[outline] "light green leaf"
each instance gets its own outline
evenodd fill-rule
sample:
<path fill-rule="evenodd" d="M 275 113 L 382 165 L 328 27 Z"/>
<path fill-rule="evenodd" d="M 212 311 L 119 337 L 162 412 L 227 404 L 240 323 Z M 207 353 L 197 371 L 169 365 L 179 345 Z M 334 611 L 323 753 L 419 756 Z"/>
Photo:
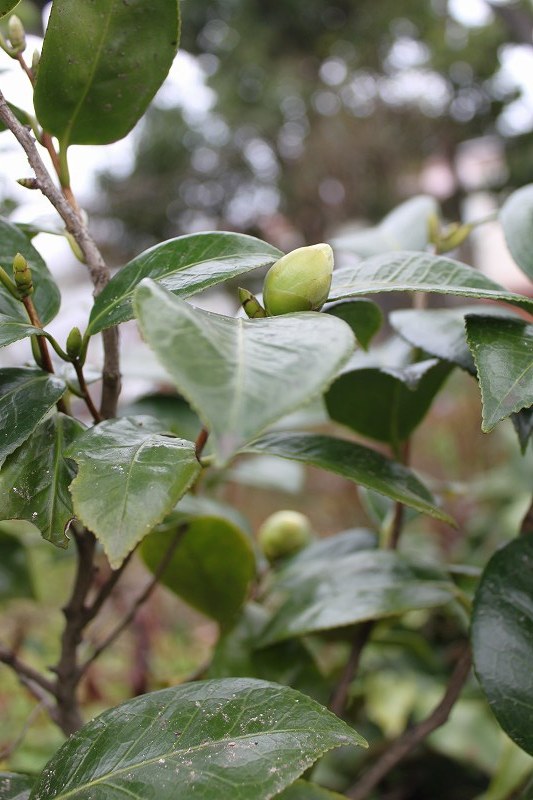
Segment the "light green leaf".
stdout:
<path fill-rule="evenodd" d="M 0 772 L 0 800 L 28 800 L 30 795 L 31 789 L 35 782 L 35 778 L 33 776 L 16 773 Z"/>
<path fill-rule="evenodd" d="M 298 569 L 282 571 L 279 585 L 274 584 L 273 593 L 280 592 L 285 599 L 263 631 L 258 644 L 262 646 L 320 631 L 344 627 L 365 621 L 400 615 L 410 610 L 440 606 L 451 601 L 455 594 L 454 586 L 437 567 L 407 558 L 395 552 L 380 550 L 365 550 L 340 557 L 300 564 Z"/>
<path fill-rule="evenodd" d="M 178 437 L 192 441 L 196 441 L 202 426 L 197 416 L 185 400 L 176 394 L 164 392 L 142 396 L 136 400 L 124 410 L 124 416 L 133 416 L 146 415 L 156 418 L 162 423 L 162 427 Z"/>
<path fill-rule="evenodd" d="M 20 0 L 0 0 L 0 18 L 5 16 L 12 11 L 19 4 Z"/>
<path fill-rule="evenodd" d="M 526 275 L 533 280 L 533 184 L 529 184 L 512 193 L 507 199 L 500 210 L 500 219 L 508 247 L 514 260 Z"/>
<path fill-rule="evenodd" d="M 20 539 L 11 533 L 0 522 L 0 601 L 17 597 L 34 597 L 34 588 L 32 575 L 29 567 L 26 548 Z M 0 776 L 0 800 L 2 800 L 2 780 Z"/>
<path fill-rule="evenodd" d="M 418 291 L 504 301 L 533 311 L 533 300 L 525 296 L 509 292 L 473 268 L 451 259 L 426 253 L 410 252 L 397 252 L 373 257 L 354 266 L 334 271 L 329 301 L 373 293 L 405 291 Z"/>
<path fill-rule="evenodd" d="M 181 394 L 187 398 L 209 431 L 217 463 L 221 465 L 245 443 L 253 439 L 265 428 L 323 391 L 353 350 L 354 342 L 353 335 L 346 324 L 328 315 L 308 312 L 255 320 L 235 319 L 199 310 L 147 280 L 137 289 L 135 307 L 143 336 L 168 372 Z"/>
<path fill-rule="evenodd" d="M 7 458 L 0 472 L 0 519 L 24 519 L 36 526 L 45 538 L 61 548 L 69 545 L 65 530 L 74 516 L 71 498 L 68 488 L 75 475 L 73 465 L 65 459 L 64 451 L 84 430 L 83 425 L 71 418 L 58 413 L 37 427 L 29 439 Z"/>
<path fill-rule="evenodd" d="M 250 538 L 233 523 L 224 518 L 213 516 L 191 518 L 165 569 L 160 582 L 192 606 L 218 622 L 224 628 L 230 627 L 245 601 L 255 573 L 255 558 Z M 142 543 L 141 555 L 145 563 L 152 572 L 156 571 L 175 536 L 175 531 L 151 533 Z"/>
<path fill-rule="evenodd" d="M 481 391 L 483 407 L 483 420 L 482 429 L 486 432 L 490 431 L 497 423 L 511 414 L 533 405 L 533 325 L 517 319 L 476 316 L 466 316 L 467 339 L 476 365 Z"/>
<path fill-rule="evenodd" d="M 65 382 L 55 376 L 35 368 L 8 368 L 0 370 L 0 465 L 4 462 L 5 458 L 29 438 L 37 426 L 62 396 L 66 388 Z"/>
<path fill-rule="evenodd" d="M 41 322 L 45 325 L 55 317 L 59 309 L 60 303 L 60 293 L 52 277 L 40 255 L 20 229 L 0 218 L 0 264 L 10 277 L 12 273 L 12 265 L 15 255 L 19 252 L 26 258 L 31 270 L 34 289 L 32 299 Z M 0 314 L 14 321 L 18 321 L 22 324 L 28 325 L 28 318 L 22 303 L 15 299 L 1 283 L 0 285 Z"/>
<path fill-rule="evenodd" d="M 133 800 L 185 800 L 195 796 L 207 800 L 268 800 L 292 783 L 324 752 L 341 745 L 366 745 L 365 741 L 345 723 L 311 699 L 291 689 L 262 681 L 247 679 L 226 679 L 187 684 L 138 697 L 102 714 L 69 739 L 48 764 L 31 795 L 32 800 L 64 800 L 71 798 L 102 800 L 127 796 Z"/>
<path fill-rule="evenodd" d="M 135 289 L 144 278 L 149 277 L 165 288 L 184 299 L 208 288 L 256 268 L 269 266 L 282 256 L 282 252 L 260 240 L 246 235 L 224 232 L 207 232 L 182 236 L 159 244 L 140 254 L 117 273 L 97 298 L 91 312 L 88 331 L 92 334 L 133 317 L 132 300 Z"/>
<path fill-rule="evenodd" d="M 529 753 L 533 755 L 533 673 L 531 668 L 533 658 L 533 536 L 522 536 L 495 553 L 485 569 L 475 597 L 471 635 L 476 673 L 494 714 L 505 731 L 518 745 Z"/>
<path fill-rule="evenodd" d="M 364 298 L 358 298 L 347 302 L 340 303 L 332 307 L 328 308 L 327 313 L 344 320 L 352 329 L 359 343 L 363 349 L 367 350 L 371 340 L 380 329 L 383 323 L 383 314 L 380 308 L 376 303 Z"/>
<path fill-rule="evenodd" d="M 76 0 L 54 0 L 42 51 L 34 97 L 36 113 L 43 128 L 59 139 L 63 147 L 73 144 L 105 144 L 123 138 L 141 117 L 168 73 L 176 52 L 179 38 L 179 8 L 177 0 L 93 0 L 81 3 Z"/>
<path fill-rule="evenodd" d="M 267 453 L 302 462 L 333 472 L 416 510 L 454 525 L 451 517 L 435 505 L 434 497 L 412 472 L 402 465 L 388 459 L 379 453 L 356 443 L 324 435 L 280 433 L 271 433 L 265 435 L 246 447 L 246 452 Z"/>
<path fill-rule="evenodd" d="M 439 208 L 434 198 L 426 195 L 421 195 L 412 198 L 403 203 L 387 215 L 380 224 L 374 227 L 348 233 L 335 239 L 332 244 L 336 251 L 353 253 L 364 258 L 379 254 L 397 250 L 424 250 L 428 244 L 429 230 L 429 218 L 433 215 L 439 217 Z"/>
<path fill-rule="evenodd" d="M 200 466 L 195 456 L 194 444 L 161 432 L 161 424 L 149 418 L 138 417 L 106 421 L 88 430 L 69 447 L 65 454 L 76 461 L 80 470 L 70 487 L 75 513 L 101 542 L 112 567 L 117 568 L 131 551 L 172 508 L 188 489 L 198 474 Z"/>

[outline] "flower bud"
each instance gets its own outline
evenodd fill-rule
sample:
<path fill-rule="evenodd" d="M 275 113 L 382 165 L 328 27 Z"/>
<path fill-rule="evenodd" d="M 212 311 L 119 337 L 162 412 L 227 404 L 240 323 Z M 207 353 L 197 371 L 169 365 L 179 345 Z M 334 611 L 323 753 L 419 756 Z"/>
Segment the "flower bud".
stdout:
<path fill-rule="evenodd" d="M 301 311 L 315 311 L 320 309 L 327 299 L 331 283 L 333 264 L 333 252 L 328 244 L 322 243 L 316 245 L 299 248 L 285 255 L 271 267 L 265 278 L 263 294 L 265 307 L 268 315 L 272 316 Z"/>
<path fill-rule="evenodd" d="M 19 17 L 15 15 L 11 15 L 8 22 L 8 35 L 12 48 L 18 52 L 16 53 L 22 53 L 26 47 L 25 31 L 22 23 Z"/>
<path fill-rule="evenodd" d="M 440 254 L 448 252 L 457 248 L 467 239 L 471 232 L 473 227 L 471 224 L 452 223 L 441 234 L 440 240 L 437 244 L 437 253 Z"/>
<path fill-rule="evenodd" d="M 270 562 L 294 554 L 311 542 L 312 538 L 312 530 L 309 519 L 303 514 L 290 510 L 282 510 L 271 515 L 262 524 L 258 532 L 258 543 L 263 553 Z"/>
<path fill-rule="evenodd" d="M 31 67 L 34 77 L 36 77 L 40 61 L 41 56 L 39 50 L 36 48 L 33 52 L 32 56 Z"/>
<path fill-rule="evenodd" d="M 254 295 L 246 289 L 239 287 L 238 292 L 241 304 L 247 316 L 252 319 L 266 317 L 266 313 L 265 310 Z"/>
<path fill-rule="evenodd" d="M 78 327 L 73 327 L 69 334 L 67 338 L 66 345 L 66 349 L 67 353 L 72 359 L 76 359 L 80 356 L 82 349 L 83 342 L 81 333 Z"/>
<path fill-rule="evenodd" d="M 23 255 L 19 253 L 17 253 L 13 261 L 13 273 L 15 284 L 17 288 L 19 296 L 23 298 L 29 295 L 33 292 L 33 288 L 31 272 L 27 261 Z"/>

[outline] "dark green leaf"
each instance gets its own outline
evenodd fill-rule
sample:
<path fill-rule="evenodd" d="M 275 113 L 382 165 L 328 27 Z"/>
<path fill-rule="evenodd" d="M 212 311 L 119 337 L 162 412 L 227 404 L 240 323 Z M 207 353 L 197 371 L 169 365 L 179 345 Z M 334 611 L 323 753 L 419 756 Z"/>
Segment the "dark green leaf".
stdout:
<path fill-rule="evenodd" d="M 17 536 L 11 535 L 4 527 L 0 522 L 0 600 L 18 597 L 34 597 L 34 589 L 32 575 L 28 563 L 26 548 Z M 1 787 L 2 781 L 0 776 L 0 800 L 2 796 Z"/>
<path fill-rule="evenodd" d="M 193 443 L 161 433 L 161 424 L 149 418 L 140 417 L 106 421 L 88 430 L 66 451 L 66 455 L 77 462 L 80 471 L 70 486 L 75 514 L 101 541 L 112 567 L 117 568 L 129 553 L 174 506 L 190 487 L 200 470 Z"/>
<path fill-rule="evenodd" d="M 340 745 L 367 744 L 354 730 L 314 701 L 291 689 L 262 681 L 239 679 L 227 679 L 187 684 L 138 697 L 102 714 L 69 739 L 48 764 L 31 796 L 33 800 L 64 800 L 71 798 L 102 800 L 127 796 L 136 800 L 185 800 L 195 796 L 207 800 L 268 800 L 294 781 L 324 752 Z"/>
<path fill-rule="evenodd" d="M 276 800 L 346 800 L 345 796 L 336 793 L 326 789 L 318 785 L 302 780 L 298 780 L 278 795 L 276 795 Z"/>
<path fill-rule="evenodd" d="M 533 433 L 533 405 L 531 408 L 522 410 L 516 413 L 511 415 L 511 419 L 517 433 L 522 454 L 524 454 Z"/>
<path fill-rule="evenodd" d="M 40 124 L 50 133 L 57 137 L 63 147 L 73 144 L 105 144 L 123 138 L 141 117 L 169 71 L 177 49 L 179 34 L 179 9 L 177 0 L 93 0 L 81 3 L 76 0 L 54 0 L 42 51 L 34 97 L 35 107 Z"/>
<path fill-rule="evenodd" d="M 428 244 L 429 224 L 429 216 L 439 216 L 439 208 L 434 198 L 424 195 L 411 198 L 403 203 L 386 216 L 379 225 L 371 228 L 355 231 L 339 237 L 332 242 L 336 251 L 352 253 L 364 258 L 379 254 L 397 250 L 424 250 Z"/>
<path fill-rule="evenodd" d="M 472 627 L 472 640 L 475 670 L 492 709 L 501 726 L 516 743 L 529 753 L 533 755 L 533 674 L 531 666 L 533 662 L 533 536 L 522 536 L 498 551 L 490 560 L 484 572 L 475 597 Z"/>
<path fill-rule="evenodd" d="M 64 451 L 85 430 L 79 422 L 60 413 L 46 420 L 36 428 L 31 437 L 7 458 L 0 472 L 0 519 L 24 519 L 36 526 L 45 538 L 57 546 L 66 547 L 69 541 L 65 532 L 74 515 L 71 498 L 68 488 L 76 472 L 71 462 L 65 460 Z"/>
<path fill-rule="evenodd" d="M 467 339 L 476 365 L 480 385 L 483 407 L 483 420 L 482 429 L 486 432 L 490 431 L 497 423 L 511 414 L 533 405 L 533 325 L 517 319 L 476 316 L 466 316 Z"/>
<path fill-rule="evenodd" d="M 306 564 L 312 561 L 323 562 L 332 558 L 338 558 L 365 550 L 375 549 L 377 545 L 377 535 L 370 530 L 362 529 L 351 529 L 314 541 L 282 564 L 281 571 L 285 574 L 291 571 L 298 570 L 301 564 Z"/>
<path fill-rule="evenodd" d="M 500 210 L 500 218 L 508 248 L 519 267 L 533 280 L 533 183 L 520 188 L 509 196 Z"/>
<path fill-rule="evenodd" d="M 41 322 L 45 325 L 55 317 L 59 309 L 60 303 L 60 293 L 44 261 L 25 235 L 18 227 L 0 219 L 0 264 L 10 277 L 12 273 L 12 262 L 18 251 L 26 258 L 31 270 L 34 289 L 32 299 Z M 11 295 L 4 286 L 0 283 L 0 314 L 28 325 L 28 318 L 22 304 Z"/>
<path fill-rule="evenodd" d="M 410 610 L 440 606 L 452 600 L 455 594 L 454 586 L 437 567 L 409 559 L 395 552 L 380 550 L 367 550 L 323 561 L 312 561 L 286 573 L 282 571 L 277 588 L 286 598 L 262 633 L 259 644 L 266 645 L 315 632 L 343 627 L 366 621 L 399 615 Z"/>
<path fill-rule="evenodd" d="M 37 426 L 63 395 L 66 385 L 61 379 L 35 368 L 9 368 L 0 370 L 0 464 L 30 436 Z"/>
<path fill-rule="evenodd" d="M 158 282 L 163 287 L 183 298 L 191 296 L 205 289 L 262 266 L 269 266 L 283 255 L 279 250 L 254 237 L 226 232 L 209 232 L 186 235 L 161 243 L 140 254 L 117 273 L 96 300 L 89 320 L 89 332 L 93 334 L 113 325 L 133 318 L 132 302 L 134 291 L 142 279 L 148 277 Z"/>
<path fill-rule="evenodd" d="M 244 444 L 254 438 L 267 427 L 323 391 L 353 350 L 354 342 L 353 335 L 346 324 L 328 315 L 308 312 L 255 320 L 237 319 L 198 310 L 150 281 L 146 281 L 137 289 L 135 305 L 143 336 L 172 378 L 181 394 L 187 398 L 208 429 L 217 464 L 222 464 Z"/>
<path fill-rule="evenodd" d="M 229 520 L 214 516 L 204 516 L 191 519 L 184 534 L 180 539 L 161 578 L 161 583 L 192 606 L 218 622 L 224 629 L 232 624 L 245 601 L 255 573 L 255 558 L 249 537 Z M 144 562 L 152 572 L 156 571 L 176 535 L 175 531 L 153 533 L 143 541 L 141 553 Z"/>
<path fill-rule="evenodd" d="M 371 340 L 380 329 L 383 323 L 383 315 L 381 309 L 376 303 L 364 298 L 358 298 L 351 301 L 338 304 L 328 309 L 327 313 L 344 320 L 352 329 L 360 345 L 366 350 Z"/>
<path fill-rule="evenodd" d="M 450 363 L 431 360 L 413 364 L 401 370 L 392 371 L 387 369 L 369 368 L 346 372 L 336 380 L 325 395 L 326 406 L 331 419 L 345 425 L 364 436 L 396 446 L 407 438 L 424 418 L 435 396 L 448 376 L 452 368 Z"/>
<path fill-rule="evenodd" d="M 16 773 L 0 772 L 0 800 L 28 800 L 31 789 L 35 782 L 35 777 Z"/>
<path fill-rule="evenodd" d="M 21 0 L 0 0 L 0 18 L 5 16 L 13 10 L 18 4 Z"/>
<path fill-rule="evenodd" d="M 354 266 L 334 271 L 329 301 L 373 293 L 407 291 L 419 291 L 504 301 L 533 311 L 533 300 L 525 296 L 509 292 L 476 270 L 466 265 L 446 257 L 416 252 L 400 252 L 385 254 L 368 259 Z"/>
<path fill-rule="evenodd" d="M 426 514 L 454 525 L 452 518 L 436 506 L 432 495 L 410 470 L 372 450 L 356 443 L 323 435 L 279 433 L 271 433 L 265 435 L 247 447 L 246 452 L 270 453 L 281 457 L 303 462 L 333 472 Z"/>
<path fill-rule="evenodd" d="M 38 333 L 42 332 L 41 329 L 35 327 L 25 320 L 20 317 L 12 317 L 6 314 L 0 313 L 0 347 L 8 345 L 14 342 L 32 335 Z M 3 297 L 0 296 L 0 306 L 3 305 Z"/>
<path fill-rule="evenodd" d="M 165 393 L 154 393 L 139 398 L 124 410 L 124 416 L 133 416 L 146 415 L 158 419 L 162 424 L 162 428 L 181 438 L 195 442 L 202 427 L 200 421 L 195 413 L 184 399 L 175 394 Z"/>

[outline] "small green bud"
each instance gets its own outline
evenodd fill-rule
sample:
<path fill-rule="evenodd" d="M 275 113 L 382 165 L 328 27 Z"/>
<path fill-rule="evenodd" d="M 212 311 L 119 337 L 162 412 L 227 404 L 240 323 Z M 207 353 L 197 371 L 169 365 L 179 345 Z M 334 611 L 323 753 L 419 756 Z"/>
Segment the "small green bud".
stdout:
<path fill-rule="evenodd" d="M 282 510 L 270 515 L 262 524 L 258 532 L 258 543 L 263 553 L 270 562 L 294 554 L 310 543 L 313 537 L 310 521 L 304 514 L 290 510 Z"/>
<path fill-rule="evenodd" d="M 79 357 L 82 351 L 83 341 L 81 333 L 78 327 L 73 327 L 69 334 L 67 338 L 66 345 L 66 352 L 73 360 Z"/>
<path fill-rule="evenodd" d="M 239 299 L 244 310 L 248 317 L 253 319 L 258 318 L 263 318 L 267 316 L 265 310 L 254 295 L 246 289 L 239 287 L 238 291 Z"/>
<path fill-rule="evenodd" d="M 438 254 L 442 254 L 455 249 L 463 243 L 471 233 L 473 226 L 469 224 L 453 223 L 446 228 L 441 234 L 441 236 L 436 248 Z"/>
<path fill-rule="evenodd" d="M 13 261 L 13 274 L 15 283 L 20 297 L 23 298 L 29 295 L 33 292 L 33 288 L 31 272 L 27 261 L 23 255 L 19 253 L 17 253 Z"/>
<path fill-rule="evenodd" d="M 33 52 L 32 56 L 31 67 L 34 77 L 36 77 L 40 61 L 41 56 L 39 50 L 36 48 Z"/>
<path fill-rule="evenodd" d="M 72 251 L 75 256 L 81 263 L 85 263 L 86 261 L 84 254 L 80 246 L 74 237 L 70 232 L 66 231 L 65 233 L 65 237 Z"/>
<path fill-rule="evenodd" d="M 36 178 L 23 178 L 17 179 L 17 183 L 23 187 L 29 189 L 35 190 L 39 189 L 39 184 Z"/>
<path fill-rule="evenodd" d="M 299 248 L 285 255 L 272 266 L 265 277 L 264 288 L 264 303 L 268 315 L 272 316 L 301 311 L 318 311 L 327 299 L 331 283 L 333 264 L 333 252 L 328 244 L 322 243 L 315 245 Z"/>
<path fill-rule="evenodd" d="M 26 40 L 24 27 L 20 19 L 17 15 L 11 15 L 8 22 L 8 36 L 12 47 L 18 53 L 22 53 L 26 47 Z"/>

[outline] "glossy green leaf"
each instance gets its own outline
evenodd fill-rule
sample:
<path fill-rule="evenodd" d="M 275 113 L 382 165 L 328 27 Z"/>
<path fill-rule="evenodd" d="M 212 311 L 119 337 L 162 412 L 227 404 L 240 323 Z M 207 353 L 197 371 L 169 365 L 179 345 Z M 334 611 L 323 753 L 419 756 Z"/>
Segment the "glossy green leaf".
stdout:
<path fill-rule="evenodd" d="M 328 700 L 330 685 L 321 675 L 311 655 L 302 642 L 295 640 L 283 642 L 258 650 L 256 646 L 260 635 L 269 619 L 269 614 L 265 608 L 255 603 L 248 603 L 234 627 L 222 635 L 216 644 L 208 671 L 208 678 L 251 677 L 266 680 L 289 686 L 325 704 Z"/>
<path fill-rule="evenodd" d="M 277 575 L 287 575 L 299 570 L 300 566 L 313 562 L 324 562 L 330 559 L 344 557 L 365 550 L 372 550 L 376 548 L 378 543 L 376 534 L 369 530 L 362 529 L 350 529 L 313 542 L 282 563 L 276 571 Z"/>
<path fill-rule="evenodd" d="M 5 16 L 9 13 L 14 10 L 17 5 L 19 4 L 20 0 L 0 0 L 0 18 Z"/>
<path fill-rule="evenodd" d="M 58 138 L 64 147 L 73 144 L 105 144 L 123 138 L 141 117 L 169 71 L 177 49 L 179 34 L 179 9 L 177 0 L 93 0 L 81 3 L 76 0 L 54 0 L 43 46 L 34 97 L 37 116 L 44 129 Z"/>
<path fill-rule="evenodd" d="M 139 398 L 124 410 L 124 416 L 131 416 L 146 415 L 156 418 L 161 422 L 164 429 L 181 438 L 195 442 L 201 429 L 201 423 L 197 416 L 186 401 L 178 395 L 173 393 L 153 393 Z"/>
<path fill-rule="evenodd" d="M 298 780 L 278 795 L 276 796 L 276 800 L 346 800 L 345 796 L 331 791 L 311 782 L 302 780 Z"/>
<path fill-rule="evenodd" d="M 0 600 L 22 597 L 34 597 L 33 578 L 29 567 L 26 548 L 20 539 L 6 530 L 0 522 Z M 0 800 L 3 796 L 0 789 Z"/>
<path fill-rule="evenodd" d="M 198 310 L 150 281 L 146 281 L 137 289 L 135 307 L 143 336 L 175 383 L 180 393 L 187 398 L 209 431 L 217 463 L 222 464 L 244 444 L 254 438 L 265 428 L 323 391 L 353 350 L 354 342 L 353 335 L 346 324 L 328 315 L 309 312 L 256 320 L 236 319 Z"/>
<path fill-rule="evenodd" d="M 28 800 L 32 787 L 35 782 L 35 777 L 18 773 L 0 772 L 0 800 Z"/>
<path fill-rule="evenodd" d="M 0 312 L 0 347 L 8 345 L 14 342 L 32 335 L 42 332 L 41 329 L 35 327 L 28 322 L 20 317 L 13 317 Z M 4 298 L 0 296 L 0 307 Z"/>
<path fill-rule="evenodd" d="M 500 210 L 500 219 L 508 247 L 515 261 L 522 270 L 533 280 L 533 183 L 520 188 L 509 196 Z"/>
<path fill-rule="evenodd" d="M 113 325 L 133 318 L 132 300 L 135 289 L 144 278 L 149 277 L 166 289 L 183 298 L 189 297 L 210 287 L 262 266 L 269 266 L 282 256 L 282 252 L 260 240 L 246 235 L 224 232 L 206 232 L 183 236 L 158 244 L 136 257 L 117 273 L 97 298 L 90 316 L 89 332 L 93 334 Z"/>
<path fill-rule="evenodd" d="M 480 385 L 483 408 L 483 420 L 482 429 L 486 432 L 490 431 L 497 423 L 511 414 L 533 405 L 533 325 L 517 319 L 476 316 L 466 316 L 467 340 L 476 365 Z"/>
<path fill-rule="evenodd" d="M 427 253 L 411 252 L 397 252 L 373 257 L 354 266 L 340 269 L 334 271 L 329 301 L 373 293 L 407 291 L 419 291 L 442 294 L 448 294 L 482 299 L 501 300 L 533 311 L 533 299 L 507 291 L 475 269 L 452 259 Z"/>
<path fill-rule="evenodd" d="M 262 633 L 258 644 L 266 645 L 320 631 L 344 627 L 361 622 L 400 615 L 410 610 L 435 607 L 446 604 L 454 598 L 455 590 L 445 574 L 435 566 L 413 560 L 394 552 L 382 550 L 367 550 L 324 561 L 313 561 L 282 574 L 278 589 L 285 599 Z"/>
<path fill-rule="evenodd" d="M 190 520 L 162 575 L 161 583 L 192 606 L 216 621 L 225 629 L 232 624 L 245 601 L 255 573 L 255 558 L 250 538 L 234 524 L 226 519 L 214 516 L 203 516 Z M 153 533 L 143 541 L 141 552 L 144 562 L 152 572 L 156 571 L 176 535 L 175 531 Z"/>
<path fill-rule="evenodd" d="M 346 372 L 336 380 L 325 395 L 326 406 L 331 419 L 348 427 L 364 436 L 396 446 L 409 437 L 425 416 L 435 396 L 448 376 L 452 368 L 449 363 L 432 359 L 410 365 L 402 370 L 393 370 L 374 368 L 365 368 Z"/>
<path fill-rule="evenodd" d="M 380 308 L 376 303 L 364 298 L 359 298 L 346 302 L 340 303 L 328 309 L 326 312 L 344 320 L 352 329 L 359 344 L 366 350 L 367 350 L 371 340 L 380 329 L 383 323 L 383 314 Z"/>
<path fill-rule="evenodd" d="M 42 323 L 47 324 L 56 316 L 60 305 L 60 293 L 52 277 L 40 255 L 20 229 L 0 218 L 0 264 L 10 277 L 12 273 L 12 262 L 18 251 L 26 258 L 31 270 L 34 289 L 32 300 Z M 15 299 L 1 283 L 0 285 L 0 314 L 14 321 L 18 321 L 22 324 L 28 325 L 28 317 L 21 302 Z"/>
<path fill-rule="evenodd" d="M 352 253 L 364 258 L 379 254 L 397 250 L 424 250 L 428 244 L 429 226 L 429 220 L 432 215 L 439 217 L 439 208 L 434 198 L 426 195 L 422 195 L 412 198 L 403 203 L 387 215 L 380 224 L 374 227 L 348 233 L 335 239 L 332 244 L 336 251 Z"/>
<path fill-rule="evenodd" d="M 0 370 L 0 464 L 30 436 L 38 425 L 62 396 L 66 388 L 64 381 L 37 368 L 8 368 Z"/>
<path fill-rule="evenodd" d="M 518 745 L 529 753 L 533 755 L 533 675 L 531 667 L 533 660 L 533 536 L 522 536 L 495 553 L 485 569 L 475 597 L 472 626 L 472 641 L 475 670 L 492 709 L 501 726 Z"/>
<path fill-rule="evenodd" d="M 82 425 L 70 417 L 58 414 L 46 420 L 36 428 L 31 437 L 7 458 L 0 472 L 0 519 L 24 519 L 36 526 L 45 538 L 57 546 L 66 547 L 69 542 L 65 532 L 74 515 L 71 498 L 68 488 L 76 473 L 73 464 L 64 457 L 65 450 L 84 430 Z"/>
<path fill-rule="evenodd" d="M 268 433 L 245 448 L 247 452 L 268 453 L 298 461 L 333 472 L 416 510 L 447 522 L 454 525 L 452 518 L 435 505 L 434 499 L 429 491 L 410 470 L 400 464 L 390 460 L 379 453 L 356 443 L 324 435 L 284 433 Z"/>
<path fill-rule="evenodd" d="M 200 467 L 196 457 L 193 443 L 161 433 L 161 424 L 149 418 L 138 417 L 106 421 L 88 430 L 66 451 L 66 455 L 78 464 L 78 474 L 70 486 L 75 514 L 100 540 L 113 568 L 117 568 L 131 551 L 172 508 L 188 489 L 199 473 Z"/>
<path fill-rule="evenodd" d="M 291 689 L 262 681 L 239 679 L 228 679 L 187 684 L 138 697 L 102 714 L 69 739 L 48 764 L 31 796 L 33 800 L 59 800 L 88 798 L 102 800 L 127 796 L 136 800 L 185 800 L 195 796 L 207 800 L 268 800 L 294 781 L 324 752 L 341 745 L 367 744 L 355 731 L 316 702 Z"/>

